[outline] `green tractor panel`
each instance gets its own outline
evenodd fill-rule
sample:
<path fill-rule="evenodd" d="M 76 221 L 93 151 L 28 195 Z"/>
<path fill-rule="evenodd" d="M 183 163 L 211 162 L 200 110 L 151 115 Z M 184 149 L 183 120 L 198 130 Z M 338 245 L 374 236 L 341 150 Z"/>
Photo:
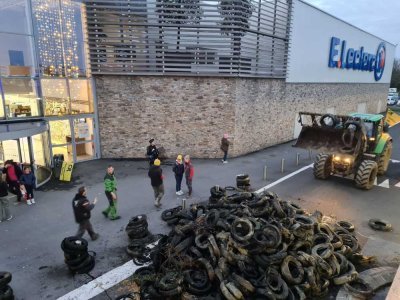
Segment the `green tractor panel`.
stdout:
<path fill-rule="evenodd" d="M 354 113 L 347 116 L 301 112 L 299 114 L 299 122 L 302 126 L 302 129 L 294 147 L 316 150 L 319 154 L 316 157 L 314 163 L 314 176 L 318 179 L 327 179 L 332 175 L 340 175 L 344 177 L 350 176 L 354 180 L 357 187 L 368 190 L 373 187 L 377 175 L 382 175 L 387 171 L 392 151 L 392 139 L 388 132 L 388 127 L 385 123 L 384 116 L 379 114 L 364 114 Z"/>

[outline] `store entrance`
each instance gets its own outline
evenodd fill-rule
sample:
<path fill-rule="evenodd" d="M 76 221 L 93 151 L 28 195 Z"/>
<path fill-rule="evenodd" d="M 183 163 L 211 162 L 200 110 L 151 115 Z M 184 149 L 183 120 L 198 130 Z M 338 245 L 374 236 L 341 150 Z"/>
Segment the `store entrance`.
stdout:
<path fill-rule="evenodd" d="M 33 136 L 24 137 L 15 139 L 0 141 L 0 164 L 2 169 L 6 160 L 11 160 L 19 164 L 22 170 L 26 166 L 30 166 L 37 179 L 36 185 L 38 187 L 48 181 L 51 175 L 51 171 L 49 167 L 49 145 L 46 133 Z"/>
<path fill-rule="evenodd" d="M 61 119 L 55 119 L 49 120 L 53 157 L 58 156 L 62 156 L 65 161 L 77 163 L 76 162 L 86 161 L 94 159 L 98 157 L 96 133 L 95 128 L 95 123 L 93 115 L 88 115 L 84 116 L 73 116 Z"/>

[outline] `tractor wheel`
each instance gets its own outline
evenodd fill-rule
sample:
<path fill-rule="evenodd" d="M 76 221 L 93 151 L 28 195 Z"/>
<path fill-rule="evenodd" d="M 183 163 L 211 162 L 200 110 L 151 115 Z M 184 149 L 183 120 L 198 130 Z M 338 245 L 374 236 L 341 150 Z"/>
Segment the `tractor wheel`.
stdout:
<path fill-rule="evenodd" d="M 371 160 L 364 160 L 360 165 L 357 171 L 355 178 L 355 182 L 357 187 L 363 189 L 368 190 L 372 188 L 374 184 L 378 171 L 378 166 L 376 162 Z"/>
<path fill-rule="evenodd" d="M 314 174 L 315 178 L 320 179 L 327 179 L 331 175 L 332 169 L 332 157 L 331 155 L 323 154 L 318 154 L 314 162 Z"/>
<path fill-rule="evenodd" d="M 390 141 L 389 140 L 386 144 L 384 149 L 378 161 L 378 175 L 382 175 L 387 171 L 391 156 L 392 152 L 392 142 Z"/>

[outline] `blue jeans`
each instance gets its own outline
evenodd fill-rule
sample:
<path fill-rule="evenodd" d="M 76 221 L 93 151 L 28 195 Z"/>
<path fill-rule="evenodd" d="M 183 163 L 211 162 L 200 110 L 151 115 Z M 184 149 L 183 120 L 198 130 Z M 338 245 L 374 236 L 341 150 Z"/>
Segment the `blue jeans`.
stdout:
<path fill-rule="evenodd" d="M 224 151 L 224 155 L 223 160 L 226 161 L 227 159 L 228 151 Z"/>
<path fill-rule="evenodd" d="M 180 191 L 181 189 L 181 185 L 183 177 L 183 175 L 180 176 L 176 175 L 175 174 L 176 184 L 176 192 Z"/>

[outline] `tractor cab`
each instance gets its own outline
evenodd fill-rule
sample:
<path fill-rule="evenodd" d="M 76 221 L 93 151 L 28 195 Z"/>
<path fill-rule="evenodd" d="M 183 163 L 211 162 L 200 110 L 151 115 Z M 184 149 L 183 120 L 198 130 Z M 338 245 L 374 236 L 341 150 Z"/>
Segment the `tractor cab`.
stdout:
<path fill-rule="evenodd" d="M 349 116 L 355 119 L 358 119 L 362 121 L 364 126 L 367 139 L 367 153 L 374 153 L 377 146 L 384 132 L 387 132 L 387 126 L 385 126 L 385 120 L 383 115 L 379 114 L 369 114 L 353 113 L 349 115 Z"/>

